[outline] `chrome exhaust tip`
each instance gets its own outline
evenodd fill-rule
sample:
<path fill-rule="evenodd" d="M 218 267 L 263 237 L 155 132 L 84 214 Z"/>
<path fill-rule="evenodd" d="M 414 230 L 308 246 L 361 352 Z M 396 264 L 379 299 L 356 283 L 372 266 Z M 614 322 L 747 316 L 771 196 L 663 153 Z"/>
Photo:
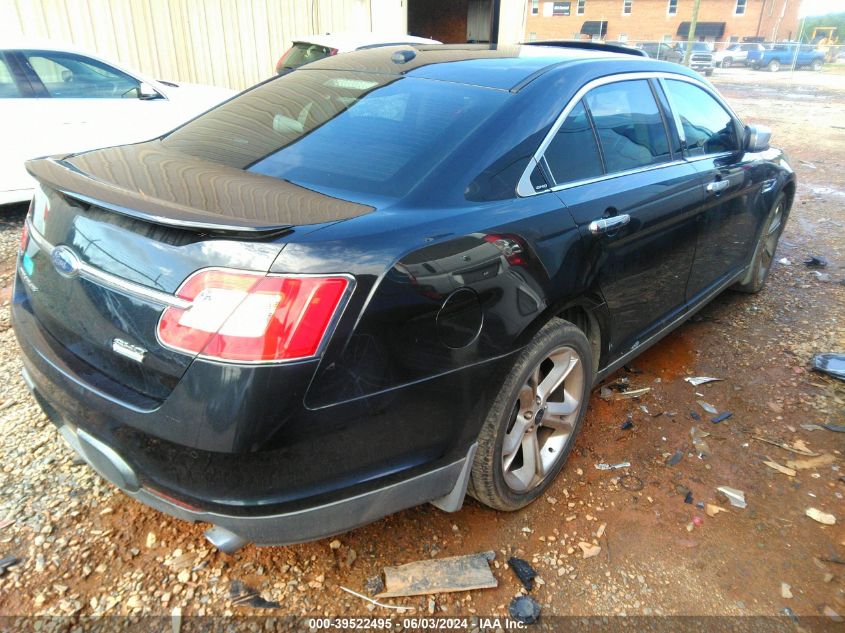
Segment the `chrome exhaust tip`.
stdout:
<path fill-rule="evenodd" d="M 219 550 L 227 554 L 233 554 L 246 545 L 248 541 L 226 529 L 219 526 L 213 526 L 204 533 L 207 540 Z"/>

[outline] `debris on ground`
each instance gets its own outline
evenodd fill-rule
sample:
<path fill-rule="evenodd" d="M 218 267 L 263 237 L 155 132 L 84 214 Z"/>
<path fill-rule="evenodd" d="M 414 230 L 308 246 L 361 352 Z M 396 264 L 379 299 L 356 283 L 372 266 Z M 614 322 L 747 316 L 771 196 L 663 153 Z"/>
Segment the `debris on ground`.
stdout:
<path fill-rule="evenodd" d="M 782 265 L 789 266 L 791 265 L 791 261 L 787 258 L 784 257 L 784 258 L 779 259 L 778 262 L 779 263 Z"/>
<path fill-rule="evenodd" d="M 516 596 L 510 603 L 508 607 L 508 612 L 511 618 L 520 623 L 525 624 L 532 624 L 538 621 L 541 611 L 541 607 L 535 600 L 527 596 Z"/>
<path fill-rule="evenodd" d="M 578 543 L 578 547 L 582 550 L 582 558 L 585 559 L 591 558 L 600 554 L 601 550 L 601 546 L 583 541 Z"/>
<path fill-rule="evenodd" d="M 682 451 L 678 450 L 667 459 L 666 464 L 668 466 L 673 466 L 680 462 L 682 458 L 684 453 Z"/>
<path fill-rule="evenodd" d="M 644 488 L 644 484 L 642 480 L 637 476 L 628 474 L 622 477 L 619 483 L 626 490 L 632 492 L 636 492 L 641 490 Z"/>
<path fill-rule="evenodd" d="M 595 469 L 604 471 L 628 468 L 631 466 L 630 462 L 624 461 L 626 462 L 615 463 L 617 464 L 597 463 L 595 465 Z"/>
<path fill-rule="evenodd" d="M 843 618 L 832 608 L 829 606 L 825 606 L 823 610 L 823 614 L 835 622 L 839 623 L 843 622 Z"/>
<path fill-rule="evenodd" d="M 366 591 L 371 595 L 377 595 L 381 593 L 385 590 L 384 581 L 380 574 L 378 575 L 372 576 L 366 579 L 364 587 Z"/>
<path fill-rule="evenodd" d="M 812 268 L 826 268 L 829 264 L 826 258 L 819 256 L 811 256 L 803 262 L 807 267 Z"/>
<path fill-rule="evenodd" d="M 249 606 L 255 608 L 261 608 L 276 609 L 281 607 L 280 603 L 273 601 L 269 601 L 260 596 L 257 591 L 237 579 L 231 582 L 229 594 L 233 605 L 240 606 Z"/>
<path fill-rule="evenodd" d="M 834 515 L 811 507 L 811 508 L 806 509 L 805 514 L 812 519 L 819 523 L 826 525 L 836 525 L 836 519 Z"/>
<path fill-rule="evenodd" d="M 710 447 L 704 439 L 710 434 L 701 431 L 696 427 L 691 427 L 690 432 L 694 448 L 699 459 L 704 459 L 710 456 Z"/>
<path fill-rule="evenodd" d="M 797 472 L 794 469 L 786 467 L 775 462 L 770 460 L 767 460 L 762 463 L 770 468 L 785 475 L 792 477 L 796 476 Z"/>
<path fill-rule="evenodd" d="M 715 516 L 721 512 L 727 512 L 727 510 L 715 504 L 707 503 L 704 508 L 707 515 L 711 517 Z"/>
<path fill-rule="evenodd" d="M 841 380 L 845 380 L 845 354 L 837 353 L 823 353 L 812 356 L 812 367 L 815 371 L 827 374 Z"/>
<path fill-rule="evenodd" d="M 497 587 L 498 583 L 490 571 L 489 562 L 495 559 L 495 552 L 490 551 L 468 555 L 419 561 L 395 567 L 384 567 L 385 591 L 377 595 L 378 598 L 435 594 Z"/>
<path fill-rule="evenodd" d="M 740 490 L 727 486 L 717 487 L 717 491 L 721 493 L 725 496 L 732 506 L 742 509 L 747 507 L 744 492 Z"/>
<path fill-rule="evenodd" d="M 816 457 L 820 454 L 811 451 L 802 445 L 796 443 L 795 445 L 791 446 L 785 443 L 774 440 L 757 435 L 752 435 L 752 439 L 753 439 L 776 446 L 790 452 L 812 457 Z"/>
<path fill-rule="evenodd" d="M 640 398 L 642 396 L 651 391 L 651 387 L 646 387 L 644 388 L 627 391 L 620 392 L 613 394 L 611 399 L 615 400 Z"/>
<path fill-rule="evenodd" d="M 731 412 L 724 412 L 711 419 L 711 422 L 715 424 L 721 423 L 731 417 L 732 417 L 733 413 Z"/>
<path fill-rule="evenodd" d="M 791 587 L 788 583 L 782 582 L 781 585 L 781 597 L 784 599 L 792 599 L 793 595 L 791 591 Z"/>
<path fill-rule="evenodd" d="M 684 378 L 684 380 L 694 386 L 698 386 L 704 384 L 712 382 L 721 381 L 724 379 L 718 378 L 702 376 L 698 377 L 688 377 Z"/>
<path fill-rule="evenodd" d="M 796 470 L 809 470 L 833 464 L 837 458 L 832 454 L 826 453 L 809 459 L 795 460 L 791 460 L 787 461 L 787 467 Z"/>
<path fill-rule="evenodd" d="M 629 415 L 624 422 L 620 425 L 620 429 L 623 430 L 628 430 L 634 427 L 633 421 L 630 415 Z"/>
<path fill-rule="evenodd" d="M 20 563 L 21 559 L 17 557 L 13 556 L 4 556 L 0 561 L 0 575 L 4 574 L 7 568 L 14 566 Z"/>
<path fill-rule="evenodd" d="M 343 586 L 339 586 L 340 589 L 350 594 L 379 607 L 397 610 L 400 614 L 406 611 L 413 611 L 414 607 L 407 607 L 400 605 L 395 605 L 383 603 Z"/>
<path fill-rule="evenodd" d="M 538 575 L 535 569 L 526 561 L 522 559 L 514 557 L 510 557 L 507 562 L 510 568 L 523 585 L 527 591 L 532 591 L 534 584 L 534 578 Z"/>
<path fill-rule="evenodd" d="M 718 410 L 712 405 L 702 400 L 697 400 L 698 404 L 700 405 L 703 410 L 712 415 L 718 414 Z"/>

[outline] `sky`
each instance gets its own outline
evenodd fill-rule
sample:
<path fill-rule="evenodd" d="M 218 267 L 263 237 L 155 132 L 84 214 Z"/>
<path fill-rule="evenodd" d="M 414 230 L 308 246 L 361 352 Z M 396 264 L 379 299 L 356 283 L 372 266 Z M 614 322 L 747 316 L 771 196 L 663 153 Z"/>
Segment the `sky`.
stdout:
<path fill-rule="evenodd" d="M 800 11 L 800 15 L 805 16 L 819 15 L 823 14 L 845 12 L 845 0 L 803 0 Z"/>

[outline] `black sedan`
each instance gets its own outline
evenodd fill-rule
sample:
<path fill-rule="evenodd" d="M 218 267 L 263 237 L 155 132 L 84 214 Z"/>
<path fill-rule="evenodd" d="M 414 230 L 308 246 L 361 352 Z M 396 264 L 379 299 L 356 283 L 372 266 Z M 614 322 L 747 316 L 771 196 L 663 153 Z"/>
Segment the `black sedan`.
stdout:
<path fill-rule="evenodd" d="M 96 470 L 131 496 L 174 516 L 213 524 L 208 539 L 229 552 L 248 541 L 264 544 L 288 543 L 329 536 L 425 501 L 455 512 L 468 494 L 496 510 L 517 510 L 541 495 L 564 465 L 582 424 L 592 386 L 661 338 L 727 287 L 754 293 L 763 286 L 795 193 L 795 177 L 782 152 L 769 147 L 767 130 L 742 123 L 715 90 L 689 69 L 639 56 L 563 47 L 399 46 L 328 58 L 258 85 L 157 140 L 28 162 L 28 170 L 40 183 L 22 235 L 12 310 L 29 388 L 62 435 Z"/>

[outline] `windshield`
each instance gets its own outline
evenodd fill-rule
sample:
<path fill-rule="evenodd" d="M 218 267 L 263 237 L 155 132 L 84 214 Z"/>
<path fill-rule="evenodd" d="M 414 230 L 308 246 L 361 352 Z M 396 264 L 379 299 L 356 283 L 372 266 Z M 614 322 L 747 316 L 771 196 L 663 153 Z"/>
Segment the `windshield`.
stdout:
<path fill-rule="evenodd" d="M 361 193 L 401 198 L 503 104 L 508 92 L 444 82 L 391 75 L 301 69 L 262 84 L 190 122 L 165 137 L 162 142 L 167 147 L 210 161 L 285 180 L 330 195 Z"/>

